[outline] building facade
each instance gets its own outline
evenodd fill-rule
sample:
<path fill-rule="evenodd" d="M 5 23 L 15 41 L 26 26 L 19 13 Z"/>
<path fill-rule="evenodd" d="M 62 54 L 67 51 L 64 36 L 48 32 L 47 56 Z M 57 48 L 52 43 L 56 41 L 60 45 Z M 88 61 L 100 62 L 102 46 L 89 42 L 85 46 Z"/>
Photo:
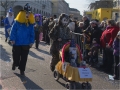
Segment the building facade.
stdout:
<path fill-rule="evenodd" d="M 81 14 L 80 16 L 80 11 L 74 8 L 69 8 L 69 14 L 72 15 L 72 19 L 75 20 L 81 20 L 82 18 Z"/>
<path fill-rule="evenodd" d="M 69 13 L 69 4 L 64 0 L 51 0 L 52 4 L 52 15 L 57 15 L 57 17 L 62 13 L 70 14 Z"/>
<path fill-rule="evenodd" d="M 119 12 L 119 9 L 107 8 L 101 8 L 91 11 L 87 11 L 83 13 L 87 16 L 90 16 L 90 19 L 99 19 L 97 20 L 101 21 L 109 19 L 113 19 L 116 21 L 119 21 L 114 18 L 113 17 L 115 16 L 113 15 L 115 12 Z"/>
<path fill-rule="evenodd" d="M 102 0 L 93 2 L 89 5 L 89 9 L 92 10 L 98 9 L 101 8 L 113 8 L 113 0 Z"/>
<path fill-rule="evenodd" d="M 51 16 L 52 12 L 52 4 L 50 0 L 31 0 L 27 1 L 21 0 L 16 0 L 16 1 L 13 6 L 10 5 L 9 7 L 12 7 L 14 12 L 15 16 L 17 15 L 20 10 L 22 10 L 26 3 L 29 3 L 31 7 L 33 13 L 39 13 L 44 16 L 49 17 Z M 1 11 L 4 12 L 4 11 L 3 7 Z"/>
<path fill-rule="evenodd" d="M 116 21 L 120 21 L 120 4 L 120 0 L 113 0 L 113 7 L 114 9 L 118 9 L 119 11 L 113 12 L 112 15 L 113 16 L 112 19 L 114 19 Z"/>

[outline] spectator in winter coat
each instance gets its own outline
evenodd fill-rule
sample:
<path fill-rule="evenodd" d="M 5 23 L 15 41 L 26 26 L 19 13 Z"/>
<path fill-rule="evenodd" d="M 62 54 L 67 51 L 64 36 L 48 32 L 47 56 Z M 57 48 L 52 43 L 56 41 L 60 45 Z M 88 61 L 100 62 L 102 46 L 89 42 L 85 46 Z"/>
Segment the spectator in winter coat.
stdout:
<path fill-rule="evenodd" d="M 107 28 L 104 27 L 105 21 L 102 21 L 100 25 L 99 24 L 99 28 L 103 31 Z"/>
<path fill-rule="evenodd" d="M 78 29 L 79 27 L 79 29 L 78 33 L 82 34 L 83 33 L 83 29 L 84 23 L 83 22 L 79 22 Z"/>
<path fill-rule="evenodd" d="M 91 65 L 92 67 L 92 65 L 95 66 L 98 64 L 98 53 L 100 45 L 97 43 L 97 39 L 95 37 L 92 42 L 91 49 L 90 47 L 90 52 L 87 54 L 90 56 L 89 61 Z"/>
<path fill-rule="evenodd" d="M 96 21 L 92 21 L 90 22 L 91 28 L 90 27 L 91 37 L 91 44 L 94 37 L 95 38 L 97 39 L 97 43 L 100 44 L 100 38 L 102 33 L 102 29 L 101 31 L 99 27 L 98 26 L 98 25 Z"/>
<path fill-rule="evenodd" d="M 116 79 L 120 80 L 120 67 L 119 69 L 120 65 L 119 67 L 120 60 L 119 62 L 120 54 L 120 31 L 119 31 L 113 43 L 113 47 L 114 51 L 113 52 L 115 65 L 114 66 L 114 79 Z"/>
<path fill-rule="evenodd" d="M 108 23 L 108 25 L 107 29 L 103 32 L 101 38 L 100 39 L 101 45 L 103 48 L 103 65 L 106 69 L 104 70 L 107 72 L 112 73 L 114 73 L 109 71 L 113 71 L 113 52 L 112 47 L 114 39 L 116 36 L 119 30 L 118 26 L 116 26 L 116 24 L 114 20 L 108 20 L 107 25 Z"/>
<path fill-rule="evenodd" d="M 83 29 L 86 30 L 90 24 L 90 22 L 87 16 L 84 16 L 83 19 L 84 24 Z"/>

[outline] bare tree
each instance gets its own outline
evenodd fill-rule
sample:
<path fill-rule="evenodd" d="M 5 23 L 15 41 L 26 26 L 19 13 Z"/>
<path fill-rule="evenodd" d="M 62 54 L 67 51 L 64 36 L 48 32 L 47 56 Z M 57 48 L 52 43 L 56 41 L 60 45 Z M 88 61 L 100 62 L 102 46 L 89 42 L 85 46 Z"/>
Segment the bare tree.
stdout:
<path fill-rule="evenodd" d="M 12 7 L 16 1 L 17 0 L 3 0 L 5 1 L 0 0 L 0 5 L 4 8 L 5 12 L 4 14 L 6 15 L 7 11 L 11 5 Z"/>

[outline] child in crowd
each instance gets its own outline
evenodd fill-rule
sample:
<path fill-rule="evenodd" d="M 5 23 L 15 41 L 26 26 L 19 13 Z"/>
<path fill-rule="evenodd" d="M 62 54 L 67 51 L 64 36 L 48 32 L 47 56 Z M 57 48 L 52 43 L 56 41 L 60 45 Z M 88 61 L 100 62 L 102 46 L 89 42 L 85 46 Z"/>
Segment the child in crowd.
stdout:
<path fill-rule="evenodd" d="M 92 47 L 91 45 L 90 52 L 88 54 L 90 58 L 89 59 L 90 65 L 92 66 L 96 66 L 96 65 L 98 62 L 98 53 L 100 45 L 98 44 L 96 38 L 94 38 L 92 42 Z"/>
<path fill-rule="evenodd" d="M 84 38 L 83 44 L 84 48 L 83 53 L 83 60 L 87 62 L 88 63 L 89 62 L 89 58 L 88 53 L 90 49 L 90 45 L 91 37 L 90 39 L 91 33 L 88 31 L 84 30 L 83 32 Z"/>
<path fill-rule="evenodd" d="M 119 67 L 120 67 L 119 57 L 120 59 L 120 52 L 119 54 L 120 48 L 119 44 L 120 42 L 120 31 L 119 31 L 113 43 L 113 47 L 114 51 L 113 52 L 115 65 L 114 63 L 114 79 L 120 80 L 120 75 L 119 77 L 120 73 L 119 75 L 120 71 L 119 73 L 120 69 Z"/>

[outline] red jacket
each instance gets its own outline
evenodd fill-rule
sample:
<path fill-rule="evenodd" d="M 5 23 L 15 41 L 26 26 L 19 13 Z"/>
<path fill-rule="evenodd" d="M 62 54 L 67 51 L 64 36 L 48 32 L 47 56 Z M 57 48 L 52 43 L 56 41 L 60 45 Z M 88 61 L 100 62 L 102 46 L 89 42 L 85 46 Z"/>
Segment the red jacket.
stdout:
<path fill-rule="evenodd" d="M 113 47 L 112 46 L 114 39 L 116 36 L 119 30 L 119 27 L 115 26 L 110 26 L 112 27 L 109 27 L 103 32 L 101 37 L 100 40 L 101 45 L 104 49 L 106 46 L 106 42 L 109 46 Z"/>

